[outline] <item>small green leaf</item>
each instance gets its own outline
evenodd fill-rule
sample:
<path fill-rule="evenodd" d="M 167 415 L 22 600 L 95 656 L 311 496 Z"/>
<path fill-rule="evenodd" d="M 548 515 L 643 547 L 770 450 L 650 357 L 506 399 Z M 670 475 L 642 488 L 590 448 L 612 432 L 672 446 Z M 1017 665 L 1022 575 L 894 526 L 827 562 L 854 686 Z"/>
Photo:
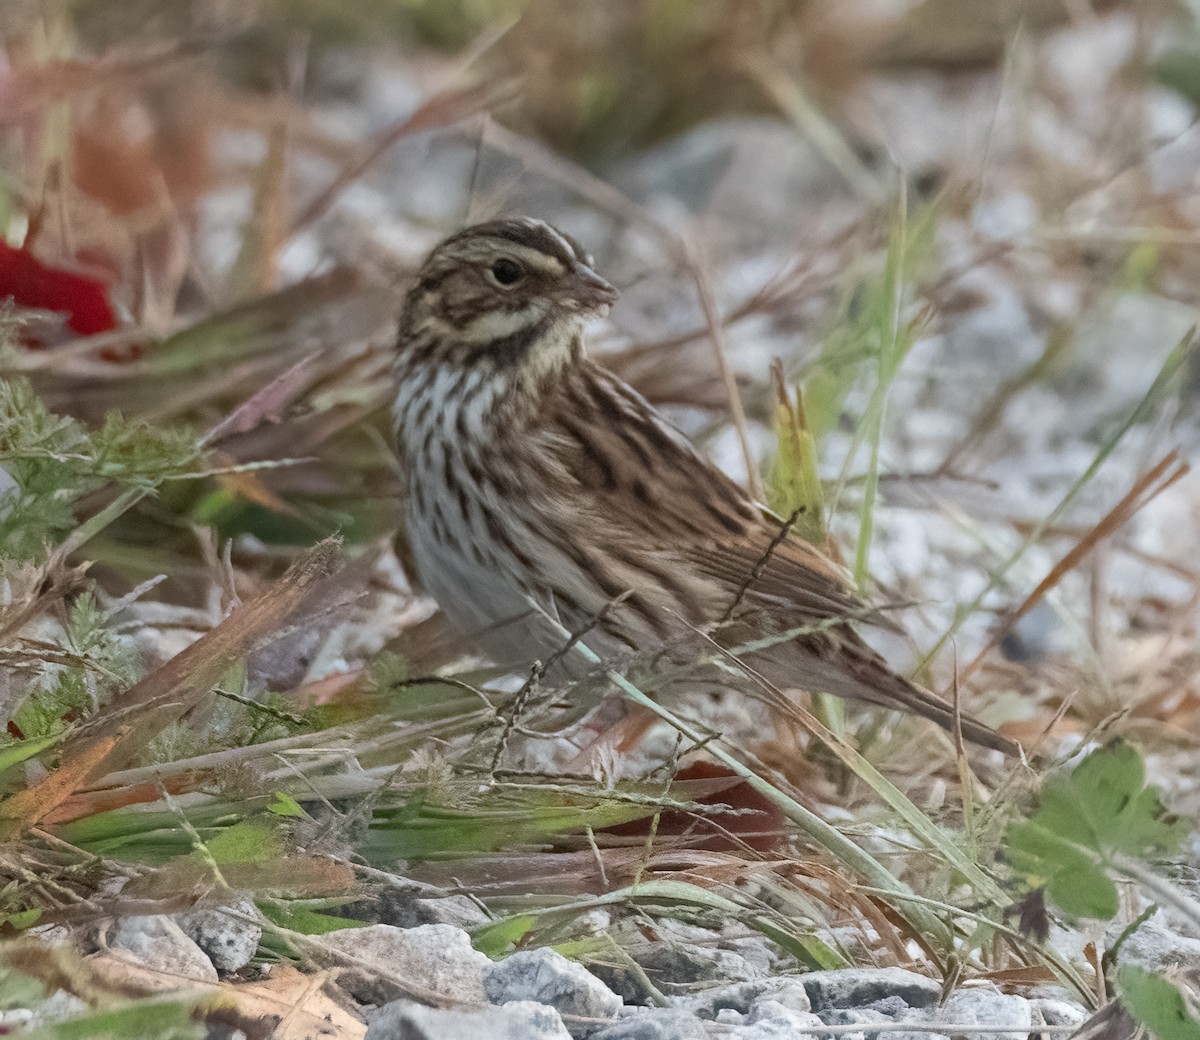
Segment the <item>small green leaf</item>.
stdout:
<path fill-rule="evenodd" d="M 1088 755 L 1069 774 L 1052 777 L 1044 783 L 1038 808 L 1029 819 L 1013 822 L 1006 835 L 1006 859 L 1031 888 L 1045 888 L 1046 896 L 1070 916 L 1111 919 L 1117 911 L 1117 892 L 1105 869 L 1115 855 L 1142 857 L 1172 849 L 1180 840 L 1184 825 L 1166 815 L 1156 789 L 1145 786 L 1143 760 L 1133 747 L 1117 741 Z"/>
<path fill-rule="evenodd" d="M 801 963 L 813 970 L 833 970 L 849 967 L 845 958 L 816 936 L 802 932 L 787 931 L 761 916 L 747 918 L 747 923 L 793 956 Z"/>
<path fill-rule="evenodd" d="M 35 907 L 6 914 L 0 914 L 0 922 L 17 931 L 21 931 L 31 927 L 39 921 L 43 913 L 42 908 Z"/>
<path fill-rule="evenodd" d="M 1142 791 L 1145 781 L 1144 769 L 1141 757 L 1133 747 L 1119 740 L 1087 755 L 1074 770 L 1071 776 L 1073 786 L 1079 793 L 1084 807 L 1094 819 L 1101 820 L 1115 818 L 1125 808 L 1129 801 Z"/>
<path fill-rule="evenodd" d="M 65 725 L 57 732 L 43 737 L 16 742 L 0 748 L 0 773 L 29 759 L 48 749 L 60 740 L 66 731 Z"/>
<path fill-rule="evenodd" d="M 492 958 L 498 957 L 507 952 L 536 926 L 539 918 L 534 914 L 521 914 L 496 921 L 480 927 L 472 932 L 472 944 L 476 950 Z"/>
<path fill-rule="evenodd" d="M 1127 1009 L 1139 1023 L 1146 1027 L 1157 1040 L 1200 1040 L 1200 1021 L 1190 1014 L 1183 996 L 1177 987 L 1155 974 L 1133 965 L 1125 965 L 1118 970 L 1117 977 L 1121 999 Z"/>
<path fill-rule="evenodd" d="M 1111 920 L 1119 910 L 1119 899 L 1116 887 L 1100 868 L 1081 857 L 1076 864 L 1060 869 L 1050 880 L 1046 889 L 1047 896 L 1069 916 Z"/>
<path fill-rule="evenodd" d="M 274 859 L 283 853 L 277 827 L 273 822 L 261 819 L 252 819 L 243 821 L 223 830 L 205 844 L 209 853 L 218 865 L 260 863 Z"/>
<path fill-rule="evenodd" d="M 403 655 L 393 652 L 385 651 L 376 655 L 369 665 L 369 673 L 373 687 L 381 691 L 388 691 L 402 686 L 410 679 L 411 671 L 408 660 Z"/>
<path fill-rule="evenodd" d="M 275 800 L 266 807 L 269 812 L 279 816 L 286 817 L 307 818 L 308 814 L 300 804 L 290 795 L 285 792 L 277 791 L 274 796 Z"/>
<path fill-rule="evenodd" d="M 260 910 L 267 919 L 282 928 L 305 935 L 322 935 L 333 931 L 366 926 L 363 921 L 321 913 L 302 903 L 287 904 L 267 903 L 260 906 Z"/>
<path fill-rule="evenodd" d="M 1047 833 L 1054 835 L 1065 841 L 1077 843 L 1091 849 L 1099 849 L 1100 841 L 1092 820 L 1082 804 L 1073 776 L 1056 776 L 1047 779 L 1041 791 L 1038 808 L 1032 819 Z"/>
<path fill-rule="evenodd" d="M 1041 825 L 1040 818 L 1030 820 L 1016 821 L 1009 827 L 1007 835 L 1007 859 L 1014 868 L 1026 875 L 1032 887 L 1040 887 L 1047 883 L 1060 867 L 1067 865 L 1074 866 L 1083 854 L 1075 844 Z"/>
<path fill-rule="evenodd" d="M 812 544 L 822 545 L 826 539 L 823 493 L 819 472 L 816 442 L 806 422 L 803 396 L 800 388 L 796 388 L 794 400 L 790 398 L 786 387 L 780 382 L 776 387 L 778 394 L 773 425 L 777 444 L 776 454 L 768 475 L 768 505 L 780 515 L 786 517 L 795 516 L 795 531 Z"/>

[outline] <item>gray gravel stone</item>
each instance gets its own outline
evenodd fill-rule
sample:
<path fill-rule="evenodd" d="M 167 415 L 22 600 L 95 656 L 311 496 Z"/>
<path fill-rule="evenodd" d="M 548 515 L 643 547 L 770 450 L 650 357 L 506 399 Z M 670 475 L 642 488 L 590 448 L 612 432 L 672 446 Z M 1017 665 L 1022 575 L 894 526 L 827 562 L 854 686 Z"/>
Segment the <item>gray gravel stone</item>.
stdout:
<path fill-rule="evenodd" d="M 432 1008 L 404 1000 L 400 1000 L 385 1006 L 372 1016 L 366 1034 L 366 1040 L 572 1040 L 559 1015 L 553 1008 L 529 1001 L 515 1001 L 502 1006 L 470 1011 Z"/>
<path fill-rule="evenodd" d="M 1033 1025 L 1033 1014 L 1030 1002 L 1021 996 L 1005 994 L 989 989 L 956 989 L 937 1011 L 936 1022 L 948 1025 L 982 1025 L 1011 1028 L 1011 1032 L 990 1034 L 989 1040 L 1027 1040 Z M 910 1018 L 917 1019 L 925 1012 L 913 1012 Z"/>
<path fill-rule="evenodd" d="M 504 1004 L 511 1001 L 530 1000 L 551 1006 L 564 1015 L 596 1019 L 613 1018 L 622 1006 L 622 999 L 582 966 L 547 948 L 514 953 L 489 967 L 484 975 L 483 984 L 487 999 L 496 1004 Z M 573 1032 L 584 1033 L 588 1029 L 569 1026 Z"/>
<path fill-rule="evenodd" d="M 88 1010 L 88 1005 L 84 1001 L 72 994 L 60 989 L 27 1007 L 10 1007 L 0 1011 L 0 1035 L 6 1035 L 10 1032 L 21 1032 L 65 1021 L 80 1015 Z"/>
<path fill-rule="evenodd" d="M 871 1008 L 856 1008 L 854 1009 L 830 1009 L 819 1012 L 818 1016 L 824 1024 L 840 1026 L 847 1025 L 862 1025 L 866 1026 L 874 1024 L 896 1022 L 896 1017 Z M 863 1034 L 844 1034 L 852 1038 L 865 1036 L 865 1029 Z M 888 1040 L 892 1040 L 890 1033 Z"/>
<path fill-rule="evenodd" d="M 1173 967 L 1200 964 L 1200 940 L 1181 935 L 1170 928 L 1166 917 L 1160 910 L 1129 935 L 1121 945 L 1118 956 L 1118 963 L 1136 965 L 1155 973 L 1161 974 Z M 1115 924 L 1108 930 L 1110 939 L 1122 929 Z"/>
<path fill-rule="evenodd" d="M 391 886 L 379 894 L 377 908 L 377 921 L 403 928 L 412 928 L 427 924 L 447 924 L 469 929 L 488 922 L 488 917 L 478 904 L 462 894 L 440 895 L 432 887 L 412 883 Z"/>
<path fill-rule="evenodd" d="M 739 955 L 746 963 L 753 977 L 761 977 L 778 970 L 780 958 L 773 952 L 771 946 L 763 939 L 756 937 L 737 937 L 726 939 L 722 943 L 722 948 L 727 949 Z"/>
<path fill-rule="evenodd" d="M 792 1040 L 799 1035 L 804 1035 L 800 1031 L 824 1024 L 819 1017 L 809 1012 L 797 1012 L 773 1000 L 765 1000 L 755 1004 L 746 1020 L 746 1025 L 739 1031 L 738 1040 Z"/>
<path fill-rule="evenodd" d="M 108 943 L 111 949 L 124 953 L 153 970 L 178 977 L 180 986 L 192 981 L 218 982 L 217 972 L 211 960 L 171 917 L 164 915 L 130 917 L 123 919 L 109 938 Z"/>
<path fill-rule="evenodd" d="M 184 931 L 205 953 L 219 972 L 229 974 L 239 971 L 249 963 L 257 949 L 262 933 L 256 906 L 251 900 L 243 898 L 232 903 L 228 908 L 213 908 L 175 915 L 174 919 Z"/>
<path fill-rule="evenodd" d="M 414 923 L 450 924 L 461 928 L 468 929 L 488 923 L 490 919 L 479 906 L 465 895 L 451 895 L 446 897 L 431 899 L 415 899 L 413 906 L 414 914 L 418 919 Z"/>
<path fill-rule="evenodd" d="M 663 1008 L 636 1008 L 634 1012 L 590 1035 L 589 1040 L 704 1040 L 706 1034 L 701 1020 L 691 1013 L 679 1009 Z"/>
<path fill-rule="evenodd" d="M 1040 1016 L 1042 1022 L 1034 1024 L 1079 1026 L 1088 1018 L 1088 1012 L 1078 1004 L 1055 998 L 1040 997 L 1029 1000 L 1035 1017 Z"/>
<path fill-rule="evenodd" d="M 1079 416 L 1079 427 L 1083 428 L 1137 399 L 1146 383 L 1145 353 L 1138 345 L 1177 343 L 1195 323 L 1195 309 L 1180 301 L 1140 291 L 1130 291 L 1112 299 L 1107 305 L 1088 309 L 1082 316 L 1075 333 L 1076 343 L 1086 344 L 1086 350 L 1074 352 L 1070 366 L 1057 379 L 1059 392 L 1071 401 L 1072 413 Z"/>
<path fill-rule="evenodd" d="M 811 1010 L 811 1003 L 803 982 L 806 976 L 782 976 L 710 988 L 700 992 L 671 998 L 673 1006 L 686 1010 L 705 1020 L 718 1020 L 722 1010 L 732 1010 L 744 1016 L 757 1004 L 764 1001 L 773 1001 L 797 1013 L 805 1013 Z"/>
<path fill-rule="evenodd" d="M 887 1018 L 899 1020 L 906 1016 L 911 1010 L 908 1004 L 898 995 L 893 995 L 873 1002 L 862 1009 L 877 1012 Z"/>
<path fill-rule="evenodd" d="M 410 985 L 412 994 L 426 994 L 470 1004 L 485 1003 L 483 977 L 491 962 L 487 957 L 472 948 L 466 931 L 448 924 L 430 924 L 408 929 L 380 925 L 330 932 L 321 939 L 323 944 L 378 969 L 381 975 L 347 966 L 341 974 L 341 984 L 361 1002 L 382 1005 L 406 995 L 404 984 Z"/>
<path fill-rule="evenodd" d="M 953 992 L 942 1006 L 911 1007 L 896 994 L 864 1005 L 829 1009 L 820 1011 L 820 1019 L 827 1025 L 864 1025 L 863 1036 L 871 1036 L 871 1024 L 906 1022 L 913 1024 L 913 1032 L 889 1032 L 887 1040 L 926 1040 L 947 1035 L 939 1031 L 939 1027 L 954 1025 L 985 1025 L 993 1027 L 1011 1028 L 1012 1032 L 993 1034 L 1003 1040 L 1026 1040 L 1035 1024 L 1031 1003 L 1023 997 L 1006 995 L 990 989 L 961 989 Z"/>
<path fill-rule="evenodd" d="M 958 291 L 976 294 L 978 304 L 948 318 L 944 332 L 946 351 L 958 359 L 972 358 L 978 363 L 985 360 L 989 371 L 998 379 L 1010 378 L 1035 361 L 1044 348 L 1043 338 L 1033 327 L 1027 303 L 999 269 L 983 265 L 975 267 L 958 285 Z"/>
<path fill-rule="evenodd" d="M 798 977 L 806 991 L 813 1009 L 819 1011 L 829 1008 L 858 1008 L 894 996 L 900 997 L 909 1007 L 922 1008 L 935 1005 L 940 997 L 941 987 L 936 981 L 901 968 L 890 967 L 874 969 L 844 969 L 809 973 Z"/>
<path fill-rule="evenodd" d="M 674 941 L 669 941 L 633 948 L 627 951 L 657 990 L 667 996 L 701 989 L 706 984 L 739 982 L 762 978 L 766 971 L 751 964 L 737 952 L 712 946 L 696 946 Z M 610 958 L 587 963 L 588 969 L 629 1003 L 647 1003 L 651 992 L 645 984 L 642 973 L 625 963 L 615 962 Z"/>
<path fill-rule="evenodd" d="M 32 1028 L 34 1023 L 34 1011 L 29 1008 L 12 1008 L 0 1010 L 0 1029 L 5 1030 L 5 1035 L 11 1032 L 21 1032 Z"/>
<path fill-rule="evenodd" d="M 762 976 L 761 972 L 751 967 L 742 956 L 730 950 L 682 945 L 678 943 L 654 944 L 644 955 L 639 954 L 636 958 L 652 981 L 666 992 L 675 987 L 707 982 L 731 982 L 748 981 Z"/>

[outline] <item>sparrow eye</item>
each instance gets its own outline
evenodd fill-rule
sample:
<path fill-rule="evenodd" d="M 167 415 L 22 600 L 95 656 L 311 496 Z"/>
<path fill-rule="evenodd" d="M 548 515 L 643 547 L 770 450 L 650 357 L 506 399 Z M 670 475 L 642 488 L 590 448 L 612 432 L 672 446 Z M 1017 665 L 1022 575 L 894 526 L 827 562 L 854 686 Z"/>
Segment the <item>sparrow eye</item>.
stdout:
<path fill-rule="evenodd" d="M 524 271 L 520 264 L 511 259 L 502 257 L 494 262 L 490 270 L 493 278 L 500 286 L 511 286 L 517 283 L 524 275 Z"/>

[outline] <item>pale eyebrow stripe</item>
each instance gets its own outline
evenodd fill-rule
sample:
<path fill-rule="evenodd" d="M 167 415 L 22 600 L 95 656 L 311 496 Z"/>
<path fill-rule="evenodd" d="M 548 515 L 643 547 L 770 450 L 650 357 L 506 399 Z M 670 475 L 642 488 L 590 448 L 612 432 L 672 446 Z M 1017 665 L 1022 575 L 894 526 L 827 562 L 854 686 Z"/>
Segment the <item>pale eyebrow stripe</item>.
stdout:
<path fill-rule="evenodd" d="M 488 240 L 490 248 L 485 252 L 481 250 L 481 260 L 495 251 L 510 256 L 524 263 L 530 268 L 552 275 L 562 275 L 567 269 L 566 265 L 558 258 L 538 248 L 522 245 L 500 237 L 493 237 Z"/>

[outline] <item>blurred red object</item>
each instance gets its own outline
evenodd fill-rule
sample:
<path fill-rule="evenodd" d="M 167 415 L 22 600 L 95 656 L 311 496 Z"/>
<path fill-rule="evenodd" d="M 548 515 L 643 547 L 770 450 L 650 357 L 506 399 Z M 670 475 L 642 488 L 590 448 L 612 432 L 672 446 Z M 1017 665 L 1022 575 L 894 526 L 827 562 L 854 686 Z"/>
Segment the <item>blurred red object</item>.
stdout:
<path fill-rule="evenodd" d="M 11 297 L 18 306 L 64 313 L 67 317 L 67 325 L 79 335 L 93 335 L 117 328 L 117 320 L 109 300 L 107 286 L 99 279 L 45 264 L 25 248 L 13 248 L 0 240 L 0 300 Z M 29 346 L 44 346 L 44 343 L 26 341 Z"/>
<path fill-rule="evenodd" d="M 732 811 L 703 816 L 672 810 L 662 811 L 655 833 L 660 837 L 688 838 L 692 847 L 716 851 L 734 851 L 747 847 L 761 853 L 770 853 L 780 845 L 785 833 L 782 814 L 778 807 L 725 766 L 700 759 L 679 770 L 675 779 L 680 781 L 728 778 L 728 785 L 713 793 L 696 799 L 700 805 L 727 805 Z M 605 833 L 623 836 L 644 837 L 650 833 L 651 820 L 644 819 L 603 829 Z"/>

